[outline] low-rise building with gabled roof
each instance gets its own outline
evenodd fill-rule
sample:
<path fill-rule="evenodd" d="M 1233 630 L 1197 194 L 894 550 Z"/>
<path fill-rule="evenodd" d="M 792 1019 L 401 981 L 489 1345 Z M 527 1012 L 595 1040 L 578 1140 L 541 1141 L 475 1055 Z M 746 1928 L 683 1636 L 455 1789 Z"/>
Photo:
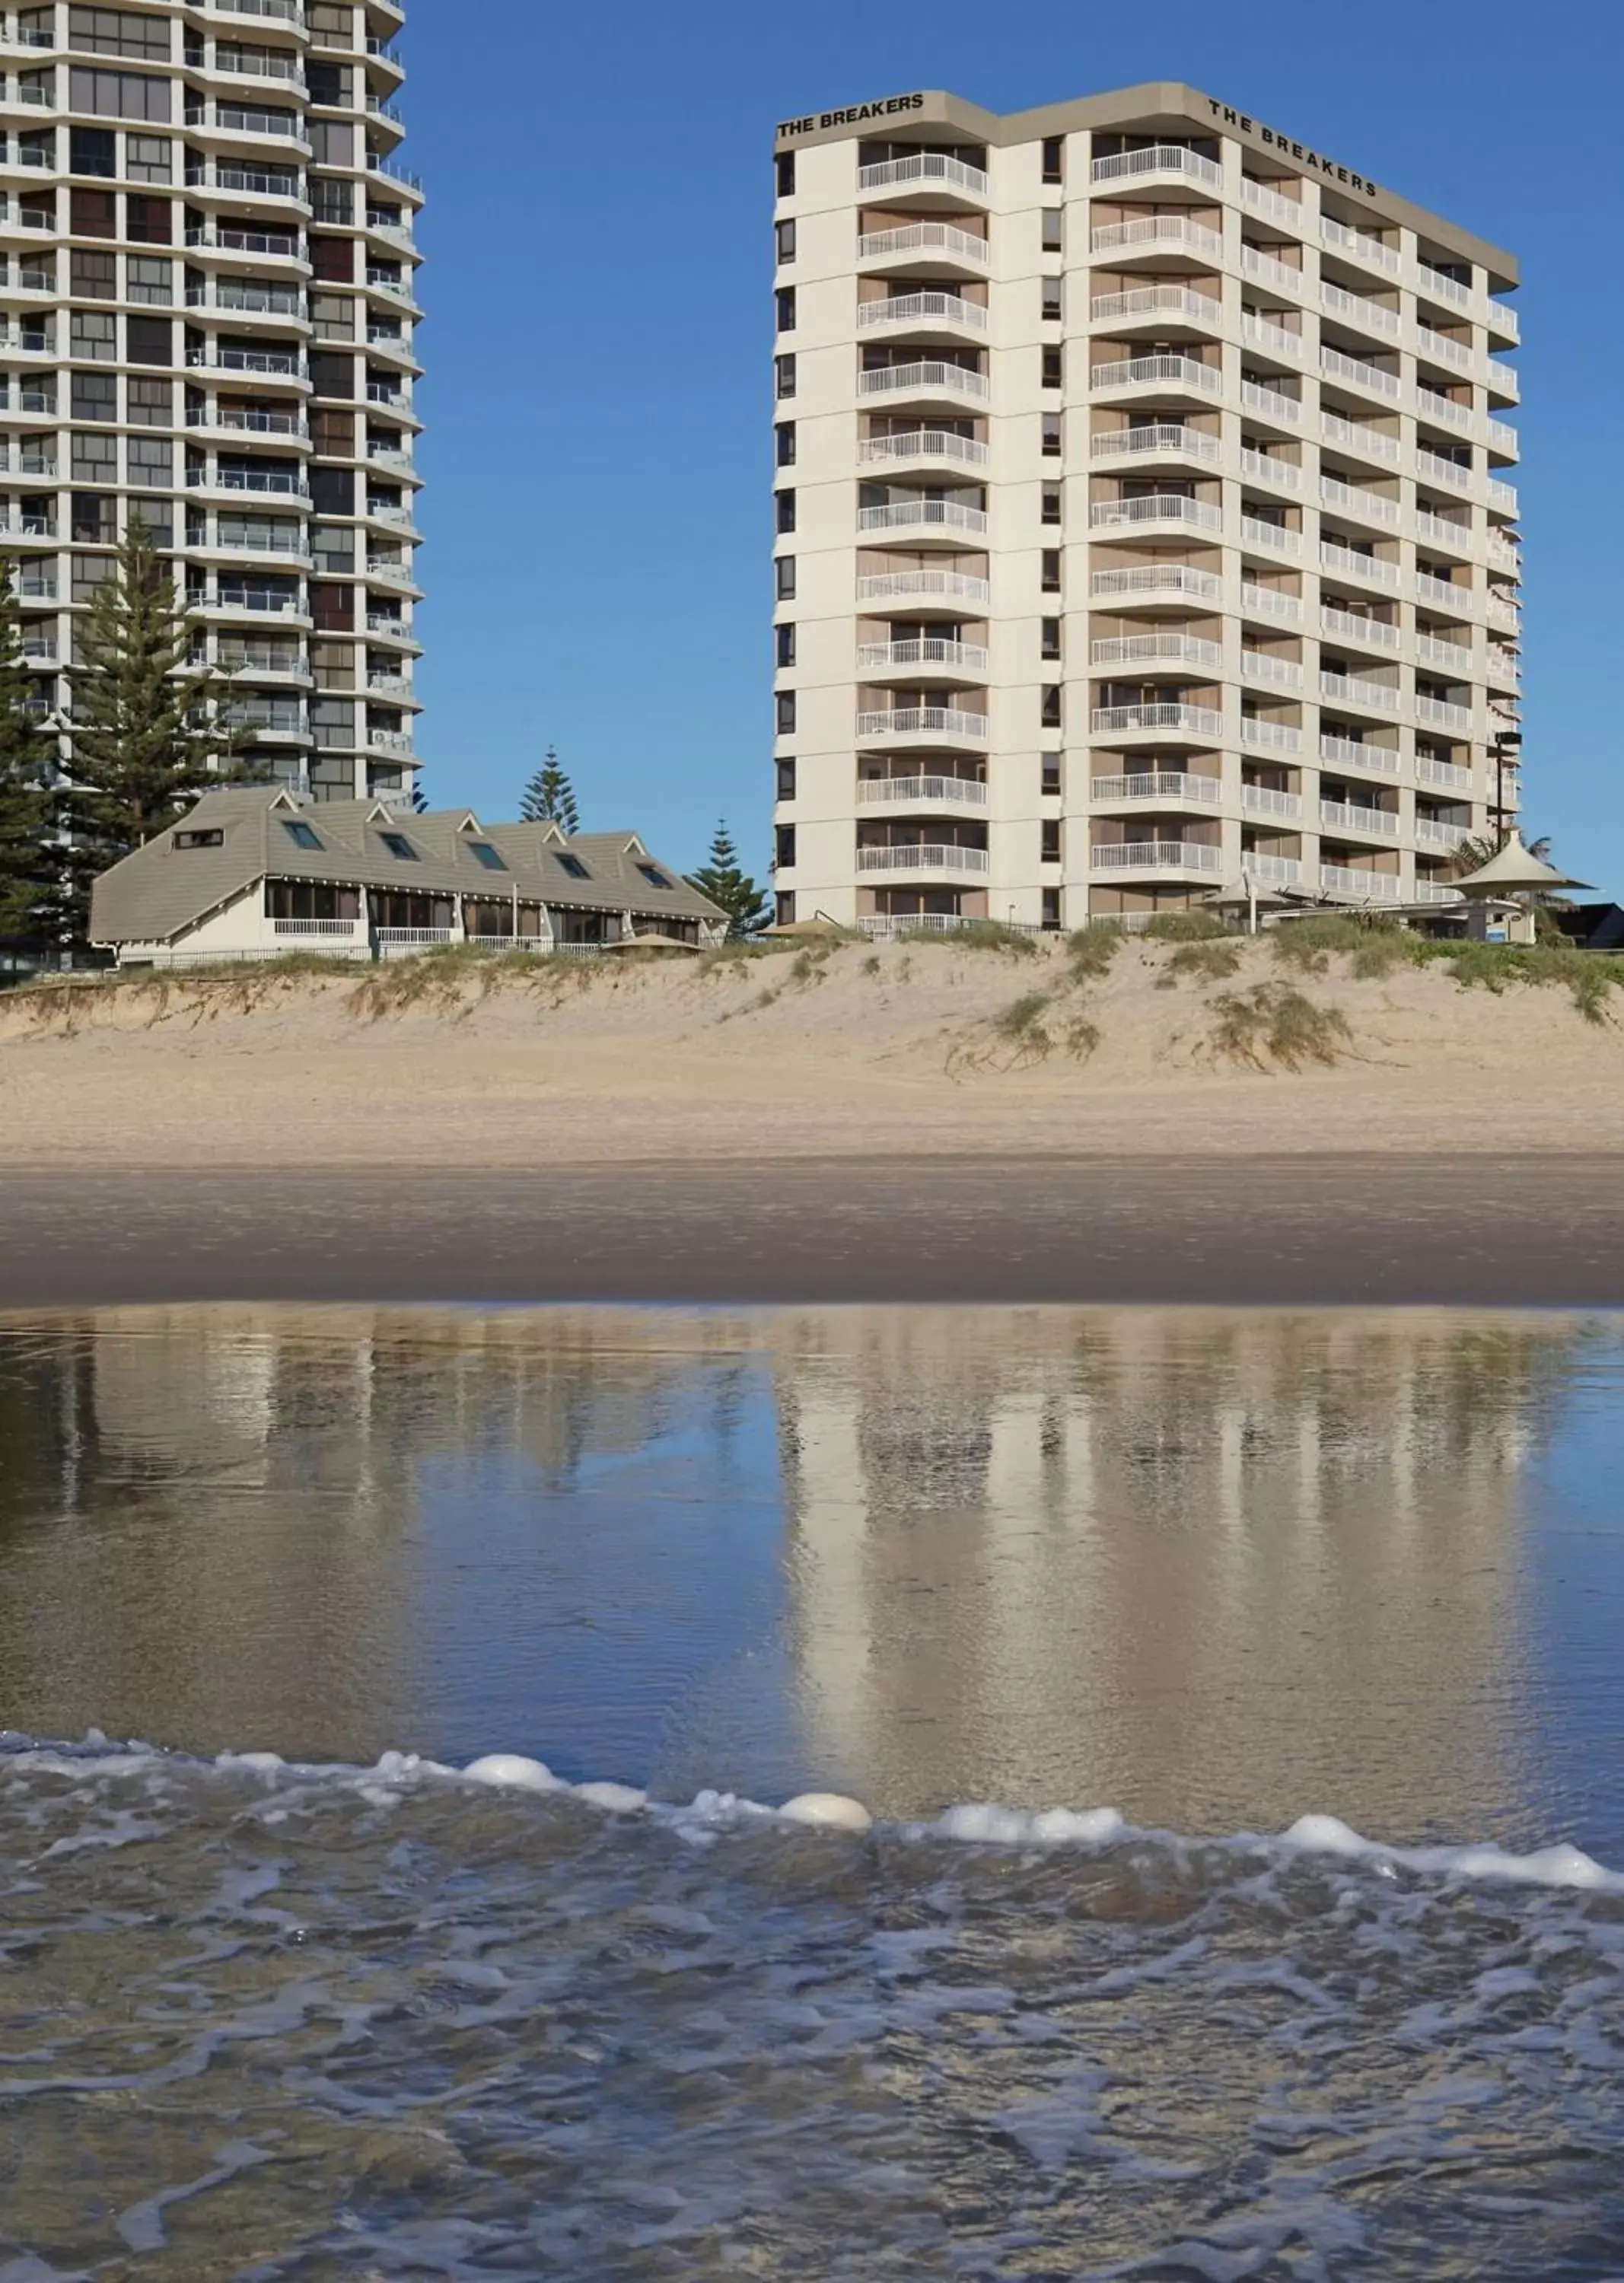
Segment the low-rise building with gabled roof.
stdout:
<path fill-rule="evenodd" d="M 403 813 L 378 799 L 310 804 L 282 786 L 252 785 L 210 791 L 171 826 L 111 868 L 93 884 L 90 940 L 126 965 L 183 966 L 311 950 L 362 960 L 469 941 L 524 950 L 593 949 L 649 937 L 701 947 L 725 936 L 728 916 L 629 831 L 567 836 L 554 823 L 484 824 L 472 809 Z"/>

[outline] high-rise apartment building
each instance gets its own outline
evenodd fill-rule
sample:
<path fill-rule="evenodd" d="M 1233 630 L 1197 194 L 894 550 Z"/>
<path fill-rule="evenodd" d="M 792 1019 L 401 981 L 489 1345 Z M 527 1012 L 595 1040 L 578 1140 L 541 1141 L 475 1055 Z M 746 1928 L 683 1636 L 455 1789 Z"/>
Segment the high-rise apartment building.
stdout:
<path fill-rule="evenodd" d="M 1502 471 L 1516 458 L 1512 258 L 1274 128 L 1181 84 L 1152 84 L 1003 118 L 933 91 L 784 122 L 777 134 L 776 536 L 777 877 L 780 917 L 827 916 L 871 929 L 979 917 L 1051 927 L 1183 906 L 1231 884 L 1389 908 L 1445 900 L 1457 843 L 1516 814 L 1520 565 L 1515 491 Z"/>
<path fill-rule="evenodd" d="M 75 628 L 133 514 L 152 527 L 194 614 L 195 653 L 234 677 L 230 708 L 252 738 L 243 757 L 320 799 L 410 793 L 414 774 L 414 377 L 416 181 L 396 166 L 402 69 L 390 43 L 405 19 L 393 0 L 121 0 L 118 6 L 59 3 L 0 12 L 4 116 L 0 189 L 0 545 L 14 560 L 29 655 L 47 705 L 66 705 Z"/>

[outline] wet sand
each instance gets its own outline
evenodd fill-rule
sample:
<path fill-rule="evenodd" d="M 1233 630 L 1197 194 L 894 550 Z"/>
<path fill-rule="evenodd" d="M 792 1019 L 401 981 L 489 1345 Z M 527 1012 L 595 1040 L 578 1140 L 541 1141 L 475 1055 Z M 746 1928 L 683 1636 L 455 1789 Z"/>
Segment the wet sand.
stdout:
<path fill-rule="evenodd" d="M 908 1158 L 558 1165 L 531 1172 L 12 1172 L 0 1195 L 0 1307 L 221 1300 L 755 1303 L 931 1301 L 1624 1306 L 1624 1157 L 1399 1157 L 1220 1159 Z"/>

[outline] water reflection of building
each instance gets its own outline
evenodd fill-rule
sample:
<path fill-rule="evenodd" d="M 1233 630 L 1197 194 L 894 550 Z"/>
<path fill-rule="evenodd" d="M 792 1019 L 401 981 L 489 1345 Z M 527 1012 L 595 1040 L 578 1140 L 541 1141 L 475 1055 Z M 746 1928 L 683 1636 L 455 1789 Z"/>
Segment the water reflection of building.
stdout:
<path fill-rule="evenodd" d="M 952 1797 L 1117 1804 L 1138 1818 L 1214 1828 L 1322 1807 L 1387 1831 L 1413 1826 L 1419 1812 L 1457 1830 L 1515 1787 L 1519 1480 L 1575 1328 L 1405 1314 L 854 1312 L 786 1321 L 776 1344 L 786 1453 L 795 1648 L 812 1762 L 830 1780 L 866 1786 L 893 1809 L 914 1811 Z"/>

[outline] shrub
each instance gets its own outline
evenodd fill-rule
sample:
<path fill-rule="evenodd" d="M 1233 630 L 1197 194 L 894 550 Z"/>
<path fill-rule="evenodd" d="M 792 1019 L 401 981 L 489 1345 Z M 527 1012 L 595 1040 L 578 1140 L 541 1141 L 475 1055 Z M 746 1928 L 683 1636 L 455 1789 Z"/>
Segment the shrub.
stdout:
<path fill-rule="evenodd" d="M 1169 960 L 1162 981 L 1171 987 L 1178 978 L 1188 976 L 1214 980 L 1233 976 L 1240 966 L 1243 947 L 1238 939 L 1228 938 L 1215 940 L 1205 939 L 1187 942 L 1175 948 Z"/>
<path fill-rule="evenodd" d="M 1050 1003 L 1050 993 L 1036 991 L 1023 994 L 991 1021 L 995 1034 L 1008 1043 L 1026 1050 L 1046 1053 L 1052 1042 L 1041 1019 Z"/>
<path fill-rule="evenodd" d="M 1066 954 L 1074 978 L 1079 982 L 1101 979 L 1109 970 L 1123 941 L 1126 931 L 1113 923 L 1091 925 L 1071 932 L 1066 940 Z"/>
<path fill-rule="evenodd" d="M 1384 916 L 1325 912 L 1288 920 L 1269 931 L 1276 958 L 1307 973 L 1324 974 L 1331 954 L 1348 954 L 1354 974 L 1362 979 L 1378 978 L 1404 964 L 1417 963 L 1425 957 L 1421 939 Z"/>
<path fill-rule="evenodd" d="M 1472 942 L 1441 947 L 1450 953 L 1449 973 L 1464 987 L 1486 988 L 1499 995 L 1512 985 L 1566 987 L 1577 1011 L 1588 1021 L 1597 1025 L 1609 1020 L 1612 992 L 1624 986 L 1624 959 L 1588 953 L 1571 946 L 1539 945 L 1532 947 Z"/>
<path fill-rule="evenodd" d="M 1223 921 L 1213 913 L 1196 910 L 1178 910 L 1154 914 L 1141 932 L 1145 938 L 1153 941 L 1190 942 L 1215 939 L 1230 932 Z"/>
<path fill-rule="evenodd" d="M 1277 981 L 1260 984 L 1245 992 L 1222 993 L 1214 1002 L 1214 1024 L 1209 1039 L 1213 1053 L 1261 1071 L 1272 1066 L 1296 1070 L 1309 1063 L 1333 1065 L 1353 1039 L 1347 1019 L 1337 1010 L 1319 1006 L 1291 984 Z"/>
<path fill-rule="evenodd" d="M 956 949 L 1003 952 L 1028 958 L 1036 955 L 1037 945 L 1035 937 L 995 921 L 973 921 L 956 930 L 939 931 L 923 927 L 901 929 L 894 939 L 909 943 L 924 943 Z"/>

